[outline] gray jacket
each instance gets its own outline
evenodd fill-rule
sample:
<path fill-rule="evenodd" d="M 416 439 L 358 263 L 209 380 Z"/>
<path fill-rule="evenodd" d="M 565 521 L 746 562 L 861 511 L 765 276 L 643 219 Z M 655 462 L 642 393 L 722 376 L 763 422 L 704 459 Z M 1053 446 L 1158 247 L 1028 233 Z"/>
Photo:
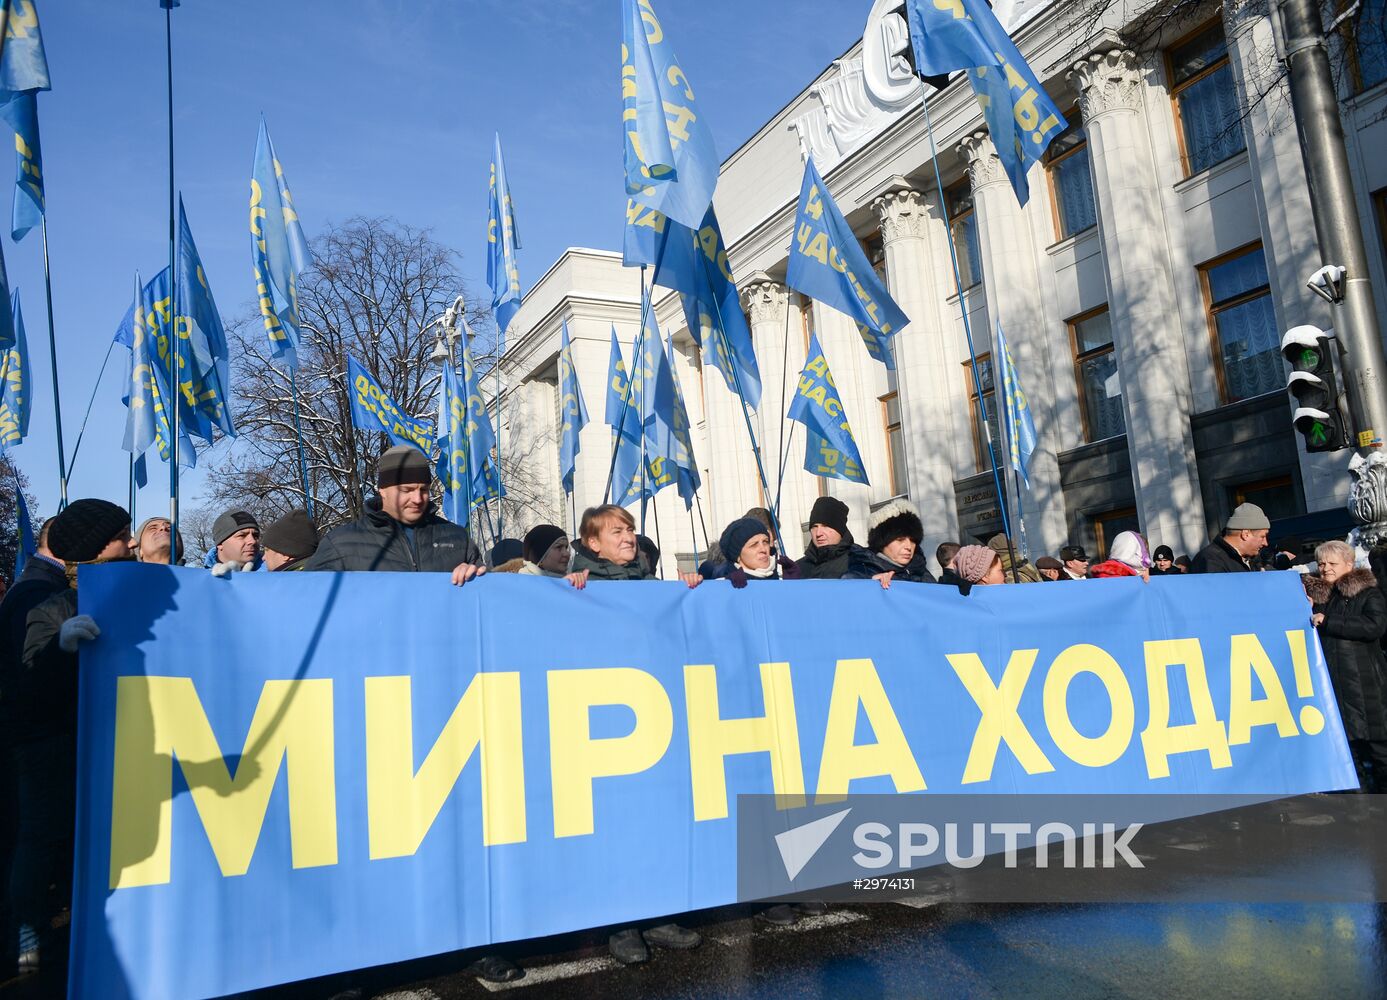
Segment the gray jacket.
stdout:
<path fill-rule="evenodd" d="M 462 563 L 483 564 L 482 555 L 464 528 L 444 519 L 431 510 L 413 529 L 413 545 L 405 527 L 382 510 L 378 498 L 368 502 L 366 513 L 356 522 L 335 528 L 328 533 L 303 568 L 309 571 L 450 572 Z"/>

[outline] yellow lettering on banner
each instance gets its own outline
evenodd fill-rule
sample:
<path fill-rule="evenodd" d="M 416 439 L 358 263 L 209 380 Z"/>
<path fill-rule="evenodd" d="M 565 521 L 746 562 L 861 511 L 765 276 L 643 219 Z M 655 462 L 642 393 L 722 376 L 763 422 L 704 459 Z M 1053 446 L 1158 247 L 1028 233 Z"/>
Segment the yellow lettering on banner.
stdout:
<path fill-rule="evenodd" d="M 806 214 L 816 221 L 820 221 L 824 211 L 821 194 L 816 184 L 811 186 L 810 192 L 806 202 Z"/>
<path fill-rule="evenodd" d="M 176 757 L 223 876 L 243 875 L 249 868 L 282 763 L 288 758 L 288 805 L 293 868 L 306 868 L 337 864 L 337 834 L 332 679 L 273 680 L 264 683 L 233 778 L 190 677 L 118 677 L 111 822 L 110 889 L 169 883 L 172 848 L 172 767 Z"/>
<path fill-rule="evenodd" d="M 640 14 L 645 25 L 648 44 L 653 46 L 661 43 L 663 39 L 662 28 L 654 12 L 649 0 L 640 0 Z"/>
<path fill-rule="evenodd" d="M 1206 749 L 1213 769 L 1230 768 L 1231 760 L 1226 732 L 1216 715 L 1208 683 L 1202 651 L 1198 639 L 1147 640 L 1144 644 L 1150 721 L 1141 736 L 1150 778 L 1169 777 L 1169 755 Z M 1168 667 L 1184 665 L 1194 722 L 1177 726 L 1170 726 L 1170 694 L 1168 686 Z"/>
<path fill-rule="evenodd" d="M 816 801 L 821 803 L 846 795 L 852 780 L 872 776 L 890 776 L 898 793 L 925 790 L 926 784 L 871 659 L 837 660 L 818 775 Z M 876 739 L 876 743 L 856 745 L 854 741 L 859 704 L 865 712 Z"/>
<path fill-rule="evenodd" d="M 934 5 L 936 9 L 951 13 L 955 19 L 966 19 L 967 15 L 961 0 L 934 0 Z"/>
<path fill-rule="evenodd" d="M 416 773 L 415 768 L 411 676 L 366 677 L 365 683 L 365 727 L 369 854 L 372 859 L 413 856 L 418 849 L 475 750 L 479 751 L 483 836 L 484 845 L 518 843 L 526 840 L 526 816 L 519 674 L 514 672 L 476 673 Z"/>
<path fill-rule="evenodd" d="M 994 685 L 979 656 L 972 653 L 946 655 L 947 659 L 982 713 L 965 767 L 961 783 L 972 783 L 990 780 L 1001 743 L 1005 741 L 1028 774 L 1047 773 L 1055 770 L 1027 729 L 1017 711 L 1024 688 L 1036 661 L 1038 650 L 1013 650 L 999 684 Z"/>
<path fill-rule="evenodd" d="M 1275 725 L 1278 735 L 1283 738 L 1299 735 L 1284 689 L 1267 653 L 1253 633 L 1231 636 L 1230 655 L 1230 704 L 1228 728 L 1228 742 L 1230 746 L 1250 743 L 1252 728 L 1264 725 Z M 1252 696 L 1252 677 L 1254 673 L 1267 697 L 1255 700 Z"/>
<path fill-rule="evenodd" d="M 649 673 L 633 668 L 597 668 L 548 671 L 551 773 L 555 837 L 586 835 L 594 832 L 593 783 L 596 778 L 636 774 L 651 768 L 663 757 L 673 734 L 673 716 L 669 698 L 659 681 Z M 635 714 L 635 727 L 624 737 L 593 739 L 590 728 L 590 709 L 600 705 L 627 705 Z"/>
<path fill-rule="evenodd" d="M 1066 649 L 1056 657 L 1046 676 L 1043 688 L 1043 702 L 1047 729 L 1059 750 L 1074 762 L 1087 767 L 1105 767 L 1117 761 L 1127 750 L 1134 732 L 1135 710 L 1132 692 L 1119 664 L 1107 651 L 1091 644 L 1077 644 Z M 1099 737 L 1088 737 L 1078 731 L 1068 713 L 1068 692 L 1070 684 L 1081 673 L 1091 673 L 1104 685 L 1111 708 L 1111 718 L 1107 729 Z"/>
<path fill-rule="evenodd" d="M 764 752 L 769 754 L 775 795 L 804 797 L 805 786 L 789 663 L 762 663 L 760 669 L 765 715 L 758 717 L 727 719 L 720 717 L 716 668 L 712 665 L 686 665 L 684 673 L 694 813 L 695 821 L 727 818 L 728 814 L 725 761 L 726 756 Z"/>

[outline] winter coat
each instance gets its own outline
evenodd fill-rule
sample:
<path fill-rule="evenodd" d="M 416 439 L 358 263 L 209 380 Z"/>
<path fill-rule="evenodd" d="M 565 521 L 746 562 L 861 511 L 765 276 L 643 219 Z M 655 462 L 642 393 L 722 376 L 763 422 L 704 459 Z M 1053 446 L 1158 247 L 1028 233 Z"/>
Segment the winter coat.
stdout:
<path fill-rule="evenodd" d="M 734 588 L 743 588 L 749 582 L 772 580 L 796 580 L 802 578 L 797 563 L 782 556 L 773 561 L 771 575 L 766 577 L 758 577 L 747 573 L 736 564 L 720 563 L 711 569 L 715 575 L 704 576 L 704 580 L 715 579 L 727 579 L 732 581 Z"/>
<path fill-rule="evenodd" d="M 801 579 L 842 579 L 848 571 L 851 553 L 854 547 L 850 541 L 844 540 L 835 545 L 824 548 L 820 548 L 812 544 L 807 547 L 804 555 L 797 563 Z"/>
<path fill-rule="evenodd" d="M 589 580 L 621 581 L 658 579 L 656 574 L 647 568 L 643 559 L 638 556 L 630 563 L 623 565 L 599 557 L 580 541 L 572 544 L 573 552 L 571 572 L 589 571 Z"/>
<path fill-rule="evenodd" d="M 1115 560 L 1108 560 L 1095 565 L 1090 568 L 1090 576 L 1095 579 L 1131 577 L 1139 577 L 1141 573 L 1126 564 Z"/>
<path fill-rule="evenodd" d="M 1387 630 L 1387 603 L 1371 571 L 1357 568 L 1334 582 L 1332 587 L 1320 577 L 1307 575 L 1301 578 L 1317 612 L 1325 616 L 1318 630 L 1347 738 L 1351 740 L 1387 740 L 1387 661 L 1380 645 Z"/>
<path fill-rule="evenodd" d="M 311 571 L 450 572 L 463 563 L 483 565 L 484 559 L 466 529 L 444 519 L 431 510 L 413 527 L 414 545 L 412 549 L 403 525 L 384 512 L 378 498 L 368 502 L 366 513 L 356 522 L 334 528 L 324 537 L 303 568 Z"/>
<path fill-rule="evenodd" d="M 16 736 L 23 734 L 31 719 L 33 692 L 28 689 L 30 679 L 22 664 L 29 614 L 47 599 L 67 589 L 68 581 L 62 568 L 39 556 L 31 556 L 18 579 L 0 602 L 0 743 L 16 742 Z"/>
<path fill-rule="evenodd" d="M 935 579 L 928 569 L 927 558 L 919 547 L 910 562 L 904 566 L 900 566 L 881 554 L 864 547 L 854 546 L 850 554 L 848 571 L 844 574 L 843 579 L 870 579 L 879 574 L 888 571 L 893 573 L 893 582 L 936 583 Z"/>
<path fill-rule="evenodd" d="M 951 568 L 945 567 L 939 579 L 939 583 L 951 586 L 957 587 L 961 595 L 966 596 L 970 593 L 975 584 L 962 578 L 956 571 Z"/>
<path fill-rule="evenodd" d="M 1188 570 L 1190 574 L 1244 572 L 1251 572 L 1251 566 L 1221 537 L 1215 539 L 1194 557 Z"/>
<path fill-rule="evenodd" d="M 1007 582 L 1034 583 L 1044 582 L 1044 578 L 1036 567 L 1018 555 L 1019 562 L 1016 567 L 1016 572 L 1013 576 L 1011 550 L 1008 546 L 1005 535 L 1000 534 L 995 536 L 989 541 L 988 545 L 999 557 Z"/>
<path fill-rule="evenodd" d="M 10 736 L 14 744 L 56 737 L 75 737 L 77 721 L 78 679 L 78 655 L 63 651 L 58 644 L 58 635 L 63 622 L 77 614 L 77 590 L 65 589 L 49 597 L 29 612 L 20 668 L 22 680 L 15 690 L 15 727 Z"/>

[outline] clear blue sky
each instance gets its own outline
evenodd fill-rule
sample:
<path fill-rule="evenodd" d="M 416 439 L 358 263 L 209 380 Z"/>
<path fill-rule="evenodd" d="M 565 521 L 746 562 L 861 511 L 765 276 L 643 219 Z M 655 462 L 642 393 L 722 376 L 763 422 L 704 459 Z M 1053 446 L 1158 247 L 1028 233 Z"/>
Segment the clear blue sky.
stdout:
<path fill-rule="evenodd" d="M 462 254 L 464 273 L 476 295 L 484 290 L 487 175 L 493 131 L 501 131 L 521 236 L 520 272 L 526 290 L 567 245 L 619 248 L 623 210 L 619 82 L 620 0 L 356 0 L 185 0 L 173 13 L 177 179 L 219 308 L 228 321 L 252 306 L 247 202 L 258 117 L 263 110 L 310 240 L 326 225 L 355 215 L 388 216 L 425 228 Z M 111 335 L 130 302 L 134 270 L 149 278 L 167 262 L 167 143 L 163 13 L 155 0 L 36 0 L 54 88 L 39 98 L 65 434 L 70 454 Z M 871 0 L 654 0 L 725 158 L 862 34 Z M 21 294 L 36 384 L 29 437 L 11 454 L 30 477 L 42 514 L 55 512 L 58 492 L 39 230 L 13 245 L 5 225 L 4 248 L 11 283 Z M 117 347 L 99 389 L 70 487 L 70 497 L 101 496 L 125 502 L 124 409 L 119 399 L 126 354 Z M 167 510 L 167 466 L 156 465 L 138 503 L 140 517 Z M 197 506 L 202 476 L 196 471 L 184 476 L 184 506 Z M 7 220 L 12 187 L 6 183 L 0 205 Z M 13 158 L 6 154 L 0 177 L 12 179 Z M 199 457 L 199 465 L 216 462 L 215 451 Z"/>

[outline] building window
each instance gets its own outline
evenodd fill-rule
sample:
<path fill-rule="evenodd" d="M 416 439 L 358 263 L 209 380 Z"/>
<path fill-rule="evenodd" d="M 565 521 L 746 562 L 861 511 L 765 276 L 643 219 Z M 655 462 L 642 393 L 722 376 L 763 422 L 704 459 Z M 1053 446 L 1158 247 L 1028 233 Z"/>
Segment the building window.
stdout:
<path fill-rule="evenodd" d="M 1258 243 L 1200 267 L 1206 298 L 1222 397 L 1225 404 L 1285 389 L 1284 372 L 1280 349 L 1280 338 L 1271 296 L 1263 249 Z"/>
<path fill-rule="evenodd" d="M 972 191 L 967 178 L 947 190 L 945 198 L 951 236 L 958 263 L 959 274 L 965 290 L 978 285 L 982 280 L 979 243 Z"/>
<path fill-rule="evenodd" d="M 1355 92 L 1361 92 L 1387 80 L 1387 0 L 1362 0 L 1362 7 L 1355 16 L 1349 18 L 1341 28 L 1346 44 L 1346 52 L 1351 77 Z M 1352 0 L 1342 0 L 1336 5 L 1341 11 L 1351 6 Z"/>
<path fill-rule="evenodd" d="M 1125 434 L 1125 420 L 1122 402 L 1121 383 L 1113 345 L 1110 314 L 1106 305 L 1099 309 L 1068 321 L 1075 362 L 1075 374 L 1078 388 L 1085 441 L 1093 442 Z"/>
<path fill-rule="evenodd" d="M 1187 176 L 1199 173 L 1245 150 L 1240 107 L 1221 24 L 1215 22 L 1167 51 L 1168 70 L 1181 144 L 1182 160 Z"/>
<path fill-rule="evenodd" d="M 972 364 L 965 362 L 964 366 L 975 451 L 976 470 L 980 472 L 991 468 L 991 461 L 988 453 L 987 440 L 983 433 L 979 415 L 979 404 L 978 381 L 982 385 L 982 399 L 987 411 L 987 424 L 1000 457 L 1001 439 L 999 427 L 999 417 L 996 401 L 994 373 L 990 353 L 977 356 L 977 378 L 975 382 Z"/>
<path fill-rule="evenodd" d="M 1069 114 L 1070 127 L 1051 143 L 1046 156 L 1058 237 L 1061 241 L 1097 225 L 1096 204 L 1092 182 L 1090 157 L 1080 111 L 1076 107 Z"/>
<path fill-rule="evenodd" d="M 1259 506 L 1271 521 L 1297 516 L 1303 512 L 1298 493 L 1290 474 L 1278 477 L 1234 486 L 1229 489 L 1230 510 L 1244 503 L 1251 503 Z"/>
<path fill-rule="evenodd" d="M 1138 514 L 1134 508 L 1126 508 L 1095 515 L 1092 520 L 1096 545 L 1097 556 L 1093 563 L 1107 559 L 1112 543 L 1119 534 L 1125 531 L 1140 531 Z"/>
<path fill-rule="evenodd" d="M 880 230 L 877 230 L 862 240 L 862 247 L 867 258 L 883 287 L 889 288 L 884 243 Z"/>
<path fill-rule="evenodd" d="M 902 496 L 908 493 L 905 449 L 898 393 L 893 392 L 881 398 L 884 426 L 887 444 L 891 482 L 891 496 Z"/>

